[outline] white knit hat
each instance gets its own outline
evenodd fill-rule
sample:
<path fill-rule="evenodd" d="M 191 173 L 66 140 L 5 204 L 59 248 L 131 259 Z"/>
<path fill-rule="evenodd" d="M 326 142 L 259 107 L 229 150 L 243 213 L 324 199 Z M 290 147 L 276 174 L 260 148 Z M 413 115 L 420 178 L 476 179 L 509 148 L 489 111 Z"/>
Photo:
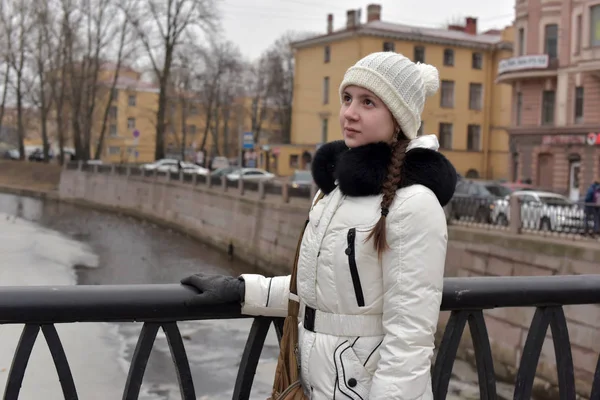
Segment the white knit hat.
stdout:
<path fill-rule="evenodd" d="M 414 139 L 421 124 L 421 116 L 426 98 L 435 94 L 439 88 L 439 74 L 437 69 L 431 65 L 419 63 L 414 63 L 409 59 L 401 54 L 393 52 L 377 52 L 369 55 L 360 60 L 353 66 L 348 69 L 340 86 L 340 96 L 343 102 L 343 92 L 347 86 L 354 85 L 362 87 L 369 90 L 379 97 L 386 105 L 393 115 L 408 139 Z"/>

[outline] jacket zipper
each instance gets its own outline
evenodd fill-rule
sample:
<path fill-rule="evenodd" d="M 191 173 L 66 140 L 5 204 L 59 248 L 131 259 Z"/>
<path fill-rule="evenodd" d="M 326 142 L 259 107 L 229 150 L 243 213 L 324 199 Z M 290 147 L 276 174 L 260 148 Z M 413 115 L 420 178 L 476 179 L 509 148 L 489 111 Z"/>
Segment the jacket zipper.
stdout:
<path fill-rule="evenodd" d="M 363 292 L 357 267 L 355 255 L 355 247 L 356 229 L 352 228 L 348 231 L 347 238 L 347 242 L 348 246 L 345 252 L 348 257 L 349 266 L 357 303 L 359 307 L 363 307 L 365 305 Z"/>

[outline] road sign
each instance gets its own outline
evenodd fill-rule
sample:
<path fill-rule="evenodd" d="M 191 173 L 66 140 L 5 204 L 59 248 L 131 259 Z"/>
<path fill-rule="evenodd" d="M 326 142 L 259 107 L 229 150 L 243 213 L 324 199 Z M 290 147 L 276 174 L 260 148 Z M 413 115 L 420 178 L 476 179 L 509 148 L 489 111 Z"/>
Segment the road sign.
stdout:
<path fill-rule="evenodd" d="M 138 138 L 140 134 L 139 130 L 137 129 L 136 128 L 133 132 L 133 136 L 134 138 Z"/>
<path fill-rule="evenodd" d="M 244 132 L 243 135 L 243 149 L 253 149 L 254 147 L 254 140 L 253 133 L 251 132 Z"/>

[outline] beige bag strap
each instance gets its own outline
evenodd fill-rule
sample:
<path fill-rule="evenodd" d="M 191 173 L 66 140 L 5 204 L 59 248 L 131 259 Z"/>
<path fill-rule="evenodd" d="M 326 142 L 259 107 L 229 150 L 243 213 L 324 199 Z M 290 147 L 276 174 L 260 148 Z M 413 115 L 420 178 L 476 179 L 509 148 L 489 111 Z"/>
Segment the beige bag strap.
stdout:
<path fill-rule="evenodd" d="M 309 222 L 309 219 L 307 219 L 302 230 L 298 240 L 290 281 L 290 295 L 297 298 L 297 271 L 300 249 L 302 240 L 307 226 Z M 299 302 L 294 300 L 290 299 L 288 303 L 288 316 L 298 317 L 299 309 Z M 313 207 L 324 197 L 324 193 L 320 190 L 312 206 Z"/>

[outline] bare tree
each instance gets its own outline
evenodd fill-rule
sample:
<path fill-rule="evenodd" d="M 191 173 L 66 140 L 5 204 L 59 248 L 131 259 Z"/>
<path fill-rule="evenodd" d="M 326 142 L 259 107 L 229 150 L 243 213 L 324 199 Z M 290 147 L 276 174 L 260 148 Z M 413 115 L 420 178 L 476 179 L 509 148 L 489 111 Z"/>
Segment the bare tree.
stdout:
<path fill-rule="evenodd" d="M 268 103 L 270 92 L 270 75 L 268 58 L 264 55 L 249 68 L 250 75 L 246 85 L 248 95 L 251 99 L 250 110 L 251 129 L 255 143 L 259 142 L 263 124 L 267 116 Z"/>
<path fill-rule="evenodd" d="M 75 41 L 71 35 L 67 41 L 69 50 L 67 62 L 69 71 L 71 101 L 70 108 L 72 113 L 71 120 L 74 145 L 78 158 L 86 160 L 90 158 L 91 141 L 96 107 L 99 96 L 99 72 L 105 61 L 105 55 L 115 29 L 114 21 L 118 16 L 119 10 L 113 0 L 84 0 L 79 3 L 80 7 L 76 8 L 76 24 L 70 34 L 77 33 L 80 41 Z"/>
<path fill-rule="evenodd" d="M 2 2 L 2 13 L 0 13 L 1 22 L 5 30 L 5 34 L 11 33 L 7 40 L 12 41 L 16 46 L 12 48 L 8 56 L 8 61 L 13 72 L 14 72 L 12 85 L 15 93 L 17 114 L 17 131 L 19 151 L 19 156 L 22 161 L 25 157 L 24 141 L 25 137 L 24 116 L 24 100 L 27 95 L 26 90 L 27 86 L 26 81 L 26 64 L 28 57 L 28 39 L 33 26 L 31 2 L 24 0 L 15 0 Z"/>
<path fill-rule="evenodd" d="M 164 142 L 165 118 L 171 70 L 177 48 L 187 39 L 191 37 L 198 37 L 200 33 L 214 31 L 216 19 L 216 11 L 213 0 L 138 0 L 136 6 L 127 14 L 145 50 L 160 88 L 158 106 L 156 113 L 156 140 L 155 159 L 164 158 Z"/>
<path fill-rule="evenodd" d="M 117 18 L 116 31 L 118 35 L 118 40 L 116 60 L 112 82 L 108 92 L 109 93 L 109 97 L 103 113 L 102 122 L 97 145 L 94 157 L 98 161 L 101 157 L 104 146 L 104 140 L 111 107 L 112 95 L 116 89 L 120 74 L 124 61 L 128 60 L 132 52 L 132 48 L 128 46 L 132 43 L 130 39 L 131 33 L 130 24 L 126 16 L 130 9 L 134 5 L 133 1 L 125 0 L 121 0 L 120 5 L 125 12 L 121 17 L 123 18 Z"/>
<path fill-rule="evenodd" d="M 2 94 L 2 98 L 0 106 L 0 130 L 2 129 L 4 118 L 11 74 L 12 41 L 11 40 L 13 33 L 12 19 L 8 18 L 6 13 L 11 11 L 6 10 L 6 6 L 4 2 L 0 2 L 0 22 L 2 23 L 1 32 L 3 33 L 1 46 L 3 46 L 4 50 L 1 54 L 1 60 L 4 65 L 4 72 Z"/>
<path fill-rule="evenodd" d="M 219 155 L 218 137 L 221 115 L 221 109 L 226 102 L 229 106 L 233 101 L 234 86 L 239 84 L 239 78 L 241 67 L 240 61 L 241 57 L 239 50 L 233 43 L 226 41 L 214 41 L 210 49 L 204 53 L 204 69 L 202 73 L 198 75 L 200 82 L 199 89 L 206 119 L 202 141 L 200 147 L 202 151 L 206 151 L 206 145 L 209 133 L 213 134 L 213 152 Z"/>
<path fill-rule="evenodd" d="M 281 125 L 282 143 L 289 143 L 291 138 L 291 122 L 293 91 L 294 63 L 294 56 L 291 44 L 295 41 L 300 40 L 308 34 L 303 33 L 287 32 L 277 39 L 264 55 L 264 64 L 269 76 L 268 92 L 269 104 L 273 107 L 277 121 Z"/>
<path fill-rule="evenodd" d="M 452 26 L 464 26 L 465 20 L 464 16 L 458 15 L 454 15 L 454 16 L 447 18 L 447 19 L 441 26 L 442 29 L 448 29 Z"/>
<path fill-rule="evenodd" d="M 46 76 L 49 71 L 48 65 L 53 50 L 51 33 L 53 16 L 49 7 L 49 2 L 40 2 L 34 4 L 34 17 L 35 25 L 34 29 L 35 33 L 35 41 L 31 41 L 31 47 L 30 51 L 32 58 L 34 71 L 31 87 L 29 91 L 32 101 L 37 107 L 39 111 L 43 148 L 43 154 L 45 163 L 49 161 L 50 142 L 48 132 L 48 115 L 52 104 L 50 96 L 48 92 L 48 80 Z"/>

